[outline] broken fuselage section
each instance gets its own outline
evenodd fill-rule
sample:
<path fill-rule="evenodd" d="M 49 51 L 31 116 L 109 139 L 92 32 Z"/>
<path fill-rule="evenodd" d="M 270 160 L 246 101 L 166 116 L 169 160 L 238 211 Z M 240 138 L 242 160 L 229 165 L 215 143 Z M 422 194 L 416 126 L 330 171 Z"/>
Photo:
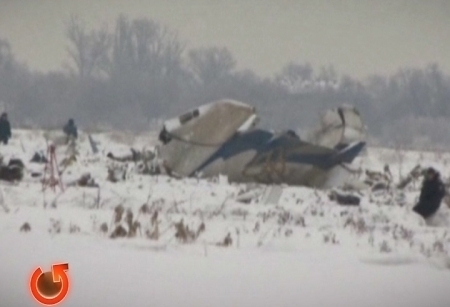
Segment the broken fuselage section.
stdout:
<path fill-rule="evenodd" d="M 302 141 L 294 131 L 276 133 L 256 128 L 256 124 L 259 120 L 254 107 L 234 100 L 220 100 L 200 107 L 165 122 L 159 137 L 163 145 L 157 150 L 166 167 L 179 176 L 184 177 L 196 176 L 209 177 L 224 175 L 232 182 L 253 182 L 269 184 L 282 184 L 321 187 L 327 186 L 339 167 L 352 162 L 361 152 L 365 146 L 365 136 L 363 124 L 357 111 L 350 107 L 341 107 L 323 115 L 321 126 L 312 137 L 312 141 Z"/>

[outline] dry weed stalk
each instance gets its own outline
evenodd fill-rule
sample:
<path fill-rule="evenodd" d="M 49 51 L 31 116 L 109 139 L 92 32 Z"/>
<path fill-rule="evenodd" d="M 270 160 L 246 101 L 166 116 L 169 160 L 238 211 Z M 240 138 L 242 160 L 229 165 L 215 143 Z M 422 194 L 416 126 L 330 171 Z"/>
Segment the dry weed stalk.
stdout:
<path fill-rule="evenodd" d="M 348 217 L 344 224 L 344 228 L 346 228 L 348 226 L 352 227 L 356 232 L 358 234 L 362 234 L 367 232 L 368 230 L 368 228 L 364 218 L 360 217 L 356 220 L 351 216 L 352 217 Z"/>
<path fill-rule="evenodd" d="M 146 203 L 142 205 L 139 210 L 139 214 L 144 214 L 144 215 L 152 213 L 151 212 L 150 208 L 147 203 Z"/>
<path fill-rule="evenodd" d="M 217 246 L 228 247 L 232 245 L 233 241 L 231 237 L 231 233 L 229 232 L 226 236 L 223 241 L 216 244 Z"/>
<path fill-rule="evenodd" d="M 197 240 L 201 233 L 205 231 L 205 224 L 202 222 L 198 228 L 195 232 L 191 230 L 190 230 L 188 226 L 184 224 L 184 220 L 182 219 L 181 218 L 180 222 L 174 224 L 176 230 L 175 237 L 179 242 L 184 243 L 191 243 Z"/>
<path fill-rule="evenodd" d="M 107 173 L 107 180 L 114 183 L 118 182 L 118 180 L 115 175 L 114 169 L 110 168 L 108 168 Z"/>
<path fill-rule="evenodd" d="M 6 205 L 4 199 L 3 191 L 4 190 L 0 189 L 0 205 L 4 210 L 5 213 L 9 213 L 10 211 L 10 210 Z"/>
<path fill-rule="evenodd" d="M 245 221 L 249 213 L 248 211 L 240 208 L 238 208 L 231 211 L 231 215 L 241 217 L 243 217 L 244 222 Z"/>
<path fill-rule="evenodd" d="M 110 235 L 110 238 L 124 237 L 133 238 L 138 234 L 142 236 L 141 226 L 140 222 L 134 219 L 134 214 L 130 208 L 126 209 L 121 205 L 115 206 L 112 223 L 111 230 L 115 225 L 114 229 Z M 108 228 L 105 224 L 101 231 L 106 233 L 108 230 Z M 121 223 L 123 219 L 128 228 L 128 231 Z"/>
<path fill-rule="evenodd" d="M 52 218 L 50 220 L 51 224 L 51 228 L 49 230 L 50 233 L 54 233 L 58 234 L 61 233 L 61 222 L 60 220 L 56 220 Z"/>
<path fill-rule="evenodd" d="M 339 242 L 336 238 L 336 234 L 333 232 L 329 232 L 323 235 L 324 244 L 325 243 L 330 243 L 334 245 L 340 244 L 339 243 Z"/>
<path fill-rule="evenodd" d="M 290 212 L 286 211 L 279 213 L 278 218 L 278 224 L 280 225 L 284 225 L 292 220 L 293 220 L 293 218 Z"/>
<path fill-rule="evenodd" d="M 25 222 L 20 228 L 20 232 L 27 232 L 31 231 L 31 227 L 29 223 L 27 222 Z"/>
<path fill-rule="evenodd" d="M 267 231 L 262 234 L 258 240 L 257 246 L 260 247 L 263 245 L 264 240 L 267 236 L 271 230 L 272 229 L 268 229 Z"/>
<path fill-rule="evenodd" d="M 108 226 L 106 222 L 105 222 L 101 224 L 100 227 L 100 232 L 105 234 L 108 233 Z"/>
<path fill-rule="evenodd" d="M 253 230 L 254 234 L 255 233 L 259 232 L 260 228 L 260 226 L 259 222 L 256 222 L 254 227 Z"/>
<path fill-rule="evenodd" d="M 69 233 L 74 234 L 72 233 L 77 233 L 81 231 L 80 227 L 74 224 L 70 224 L 69 229 Z"/>
<path fill-rule="evenodd" d="M 444 246 L 444 243 L 442 241 L 438 240 L 439 241 L 435 241 L 433 245 L 433 251 L 437 252 L 435 253 L 443 254 L 447 254 L 447 252 Z"/>
<path fill-rule="evenodd" d="M 147 238 L 151 239 L 152 240 L 159 240 L 160 236 L 159 227 L 159 223 L 156 223 L 154 226 L 153 231 L 151 231 L 148 229 L 146 230 L 146 234 Z"/>
<path fill-rule="evenodd" d="M 57 204 L 57 202 L 59 198 L 64 192 L 63 190 L 62 192 L 61 192 L 57 195 L 55 197 L 50 204 L 50 207 L 54 209 L 58 208 L 57 207 L 58 202 Z M 46 200 L 45 199 L 45 191 L 43 192 L 44 204 L 44 208 L 46 208 L 47 204 Z"/>
<path fill-rule="evenodd" d="M 139 231 L 139 235 L 142 236 L 141 227 L 141 225 L 139 221 L 133 221 L 129 226 L 128 237 L 131 238 L 136 236 Z"/>
<path fill-rule="evenodd" d="M 129 207 L 126 211 L 125 217 L 125 221 L 126 223 L 130 228 L 130 230 L 133 223 L 133 218 L 134 216 L 132 211 Z"/>
<path fill-rule="evenodd" d="M 296 217 L 294 223 L 297 226 L 306 227 L 305 218 L 302 216 L 300 215 Z"/>
<path fill-rule="evenodd" d="M 414 232 L 413 231 L 406 228 L 402 225 L 400 225 L 396 224 L 392 233 L 395 240 L 401 239 L 402 240 L 408 241 L 412 241 L 414 236 Z"/>
<path fill-rule="evenodd" d="M 110 235 L 110 238 L 114 239 L 115 238 L 122 237 L 126 237 L 127 235 L 127 230 L 121 225 L 117 225 L 114 230 Z"/>
<path fill-rule="evenodd" d="M 101 207 L 100 202 L 101 204 L 101 189 L 99 186 L 97 189 L 97 196 L 94 204 L 94 208 L 100 209 L 99 208 Z"/>
<path fill-rule="evenodd" d="M 221 204 L 215 210 L 211 212 L 209 218 L 210 218 L 221 215 L 225 207 L 226 203 L 228 200 L 230 196 L 228 195 L 227 195 Z"/>
<path fill-rule="evenodd" d="M 285 232 L 285 236 L 288 237 L 292 236 L 293 232 L 293 230 L 289 228 L 289 230 L 288 228 Z"/>
<path fill-rule="evenodd" d="M 155 210 L 155 211 L 152 216 L 151 219 L 151 226 L 156 226 L 158 223 L 158 214 L 159 216 L 158 210 Z"/>
<path fill-rule="evenodd" d="M 380 245 L 380 252 L 383 253 L 388 253 L 392 252 L 392 250 L 388 243 L 384 240 Z"/>
<path fill-rule="evenodd" d="M 421 166 L 422 165 L 416 165 L 408 174 L 405 178 L 401 180 L 399 184 L 397 185 L 397 189 L 403 189 L 408 186 L 411 182 L 414 184 L 422 174 L 423 170 Z"/>
<path fill-rule="evenodd" d="M 125 209 L 121 203 L 114 208 L 113 221 L 114 224 L 119 224 L 122 219 L 123 215 L 125 211 Z"/>

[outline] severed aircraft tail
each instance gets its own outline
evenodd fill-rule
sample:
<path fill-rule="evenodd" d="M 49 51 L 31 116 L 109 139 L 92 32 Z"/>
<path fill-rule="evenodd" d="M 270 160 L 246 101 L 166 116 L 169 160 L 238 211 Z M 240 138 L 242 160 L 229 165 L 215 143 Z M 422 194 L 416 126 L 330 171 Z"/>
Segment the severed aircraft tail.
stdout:
<path fill-rule="evenodd" d="M 366 132 L 366 128 L 358 111 L 354 107 L 347 105 L 343 105 L 337 108 L 327 110 L 321 114 L 320 121 L 320 126 L 313 134 L 310 140 L 312 143 L 330 148 L 339 149 L 345 148 L 347 145 L 357 141 L 365 142 L 367 138 Z"/>

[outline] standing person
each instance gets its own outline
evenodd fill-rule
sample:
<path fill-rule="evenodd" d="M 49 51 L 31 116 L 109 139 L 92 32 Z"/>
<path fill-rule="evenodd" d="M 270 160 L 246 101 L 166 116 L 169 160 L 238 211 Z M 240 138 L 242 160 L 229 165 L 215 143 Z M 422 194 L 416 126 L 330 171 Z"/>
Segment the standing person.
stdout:
<path fill-rule="evenodd" d="M 164 144 L 166 144 L 171 140 L 171 136 L 170 135 L 167 131 L 165 126 L 163 126 L 163 128 L 160 132 L 159 137 L 158 137 L 160 141 Z"/>
<path fill-rule="evenodd" d="M 11 129 L 9 120 L 6 112 L 3 112 L 0 117 L 0 142 L 2 142 L 6 145 L 11 137 Z"/>
<path fill-rule="evenodd" d="M 67 141 L 68 143 L 70 139 L 77 139 L 78 134 L 77 132 L 77 128 L 72 118 L 71 117 L 63 128 L 63 130 L 67 137 Z"/>
<path fill-rule="evenodd" d="M 427 219 L 431 217 L 436 213 L 440 206 L 441 202 L 445 195 L 445 186 L 440 178 L 440 173 L 436 170 L 430 166 L 425 173 L 421 191 L 418 204 L 412 209 L 424 218 Z"/>

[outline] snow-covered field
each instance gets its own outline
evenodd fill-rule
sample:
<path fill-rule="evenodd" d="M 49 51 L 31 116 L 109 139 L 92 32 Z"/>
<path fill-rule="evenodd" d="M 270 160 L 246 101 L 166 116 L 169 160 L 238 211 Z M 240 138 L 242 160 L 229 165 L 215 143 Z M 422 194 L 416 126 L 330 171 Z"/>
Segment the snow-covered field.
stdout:
<path fill-rule="evenodd" d="M 420 182 L 412 184 L 402 191 L 361 191 L 361 204 L 357 207 L 339 205 L 328 198 L 328 192 L 299 187 L 284 187 L 279 204 L 262 204 L 257 196 L 249 203 L 240 202 L 235 198 L 250 187 L 230 183 L 221 177 L 210 180 L 186 179 L 178 180 L 164 176 L 139 175 L 131 162 L 124 180 L 114 183 L 106 180 L 108 166 L 121 163 L 108 160 L 107 152 L 128 154 L 130 147 L 140 150 L 155 143 L 155 135 L 137 136 L 120 132 L 92 134 L 101 152 L 93 155 L 86 134 L 80 136 L 77 161 L 66 168 L 62 177 L 66 186 L 64 192 L 48 190 L 42 192 L 41 178 L 30 176 L 34 172 L 42 172 L 45 164 L 28 162 L 36 151 L 46 151 L 44 132 L 13 130 L 13 138 L 8 146 L 1 145 L 0 151 L 6 163 L 13 156 L 25 161 L 27 171 L 23 180 L 17 183 L 0 182 L 0 243 L 1 263 L 0 306 L 36 306 L 28 288 L 30 274 L 38 265 L 46 272 L 53 263 L 68 262 L 71 281 L 70 293 L 62 305 L 69 306 L 284 306 L 378 306 L 389 307 L 450 306 L 450 209 L 443 203 L 432 228 L 410 210 L 419 192 Z M 382 171 L 387 163 L 396 182 L 418 164 L 437 167 L 446 179 L 450 174 L 450 154 L 395 151 L 370 147 L 367 154 L 355 163 L 364 170 Z M 133 221 L 138 221 L 141 226 L 134 237 L 110 239 L 115 210 L 119 205 L 133 213 Z M 85 173 L 90 173 L 100 187 L 82 187 L 69 184 Z M 175 237 L 176 226 L 181 219 L 197 235 L 184 231 L 184 240 Z M 67 156 L 66 146 L 58 146 L 57 157 L 60 162 Z M 19 230 L 27 222 L 32 229 L 27 233 Z M 122 219 L 123 228 L 129 230 Z M 262 191 L 267 187 L 256 186 Z"/>

